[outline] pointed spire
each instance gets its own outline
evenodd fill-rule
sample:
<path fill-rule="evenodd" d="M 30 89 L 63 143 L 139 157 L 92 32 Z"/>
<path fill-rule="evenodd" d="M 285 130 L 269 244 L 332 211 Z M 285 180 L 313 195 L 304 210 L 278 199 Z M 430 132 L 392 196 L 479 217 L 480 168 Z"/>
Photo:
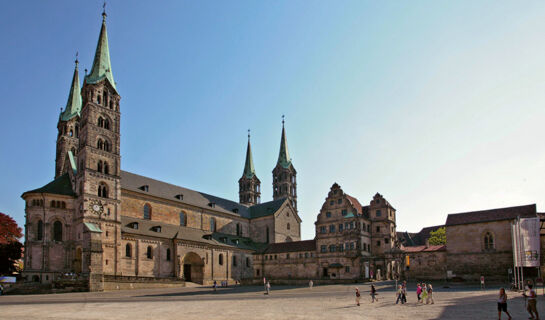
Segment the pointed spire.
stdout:
<path fill-rule="evenodd" d="M 248 128 L 248 143 L 247 148 L 246 159 L 244 169 L 243 176 L 247 178 L 251 178 L 255 176 L 255 172 L 251 150 L 250 135 L 250 131 Z"/>
<path fill-rule="evenodd" d="M 290 159 L 288 148 L 287 141 L 284 124 L 284 115 L 282 115 L 282 132 L 280 150 L 277 165 L 281 165 L 282 167 L 287 168 L 291 165 L 291 157 Z"/>
<path fill-rule="evenodd" d="M 78 58 L 77 60 L 78 53 L 76 53 L 75 68 L 72 81 L 68 99 L 65 109 L 61 114 L 61 121 L 67 121 L 75 116 L 80 114 L 82 103 L 80 86 L 78 70 Z"/>
<path fill-rule="evenodd" d="M 109 81 L 113 88 L 116 89 L 115 81 L 114 80 L 111 65 L 109 51 L 108 40 L 106 28 L 106 19 L 107 15 L 105 11 L 105 3 L 104 6 L 104 10 L 102 14 L 103 19 L 99 37 L 94 58 L 93 64 L 91 70 L 89 74 L 85 76 L 85 82 L 93 84 L 101 81 L 105 78 Z"/>

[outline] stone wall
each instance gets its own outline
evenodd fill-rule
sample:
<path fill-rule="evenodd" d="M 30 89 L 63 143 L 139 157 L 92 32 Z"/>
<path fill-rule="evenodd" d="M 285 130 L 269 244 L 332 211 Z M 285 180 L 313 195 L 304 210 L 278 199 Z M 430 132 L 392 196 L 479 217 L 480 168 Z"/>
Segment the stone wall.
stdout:
<path fill-rule="evenodd" d="M 403 272 L 405 279 L 416 280 L 440 280 L 446 278 L 447 252 L 445 251 L 437 251 L 427 252 L 421 252 L 409 253 L 409 269 L 407 272 L 406 258 L 404 259 Z"/>
<path fill-rule="evenodd" d="M 261 255 L 254 255 L 255 260 L 254 273 L 254 278 L 281 279 L 318 279 L 317 259 L 313 252 L 305 252 L 294 252 L 273 254 Z"/>

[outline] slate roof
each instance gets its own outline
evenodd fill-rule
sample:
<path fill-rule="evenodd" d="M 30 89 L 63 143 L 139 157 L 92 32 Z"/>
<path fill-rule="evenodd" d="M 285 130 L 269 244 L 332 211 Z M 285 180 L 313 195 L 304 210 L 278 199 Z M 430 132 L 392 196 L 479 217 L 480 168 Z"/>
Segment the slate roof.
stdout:
<path fill-rule="evenodd" d="M 121 231 L 126 234 L 133 234 L 143 236 L 154 237 L 166 239 L 172 239 L 185 240 L 226 247 L 235 247 L 241 249 L 257 251 L 266 247 L 266 244 L 255 242 L 249 238 L 220 233 L 211 233 L 204 230 L 169 224 L 152 220 L 141 219 L 125 216 L 121 216 Z M 134 223 L 138 223 L 138 229 L 129 226 Z M 160 232 L 153 231 L 154 227 L 161 227 Z"/>
<path fill-rule="evenodd" d="M 40 188 L 29 191 L 24 192 L 23 195 L 31 193 L 45 193 L 62 195 L 73 196 L 77 196 L 73 191 L 71 181 L 68 173 L 65 173 L 49 183 Z"/>
<path fill-rule="evenodd" d="M 347 198 L 353 207 L 357 210 L 357 214 L 362 214 L 363 212 L 363 207 L 359 201 L 354 197 L 351 196 L 345 193 L 346 198 Z"/>
<path fill-rule="evenodd" d="M 307 251 L 316 251 L 316 242 L 313 238 L 312 240 L 294 241 L 290 242 L 276 243 L 269 244 L 261 253 L 267 254 L 274 253 L 294 252 Z"/>
<path fill-rule="evenodd" d="M 439 225 L 437 226 L 426 227 L 422 229 L 417 233 L 401 232 L 397 232 L 398 239 L 403 245 L 408 246 L 416 246 L 425 245 L 426 241 L 430 236 L 430 232 L 435 231 L 440 228 L 446 225 Z"/>
<path fill-rule="evenodd" d="M 287 198 L 283 198 L 279 199 L 255 205 L 249 208 L 250 214 L 250 218 L 257 218 L 272 215 L 279 210 L 282 205 L 286 202 Z"/>
<path fill-rule="evenodd" d="M 432 245 L 428 246 L 423 245 L 419 246 L 414 246 L 404 247 L 401 249 L 405 252 L 410 253 L 425 252 L 444 251 L 446 250 L 446 245 Z"/>
<path fill-rule="evenodd" d="M 535 204 L 511 207 L 477 211 L 453 214 L 449 214 L 447 217 L 446 226 L 450 226 L 457 225 L 477 223 L 516 219 L 518 215 L 522 218 L 535 217 L 537 216 L 536 208 Z"/>

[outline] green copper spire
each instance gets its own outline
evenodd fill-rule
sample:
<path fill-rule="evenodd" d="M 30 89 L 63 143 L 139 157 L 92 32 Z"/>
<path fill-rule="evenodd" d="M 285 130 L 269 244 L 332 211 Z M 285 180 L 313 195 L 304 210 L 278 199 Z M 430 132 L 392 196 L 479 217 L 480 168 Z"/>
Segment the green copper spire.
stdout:
<path fill-rule="evenodd" d="M 77 55 L 76 53 L 75 68 L 72 81 L 68 99 L 65 109 L 60 116 L 62 121 L 67 121 L 75 116 L 79 116 L 80 114 L 82 103 L 80 86 L 78 70 L 78 64 Z"/>
<path fill-rule="evenodd" d="M 280 150 L 278 159 L 277 164 L 281 165 L 282 167 L 287 168 L 291 165 L 291 157 L 290 159 L 288 148 L 286 135 L 284 125 L 284 114 L 282 117 L 282 132 Z"/>
<path fill-rule="evenodd" d="M 102 24 L 92 67 L 90 74 L 86 75 L 85 79 L 86 83 L 90 83 L 92 84 L 97 83 L 101 81 L 105 78 L 109 81 L 113 88 L 116 89 L 115 82 L 113 76 L 110 59 L 106 26 L 106 13 L 104 12 L 102 13 L 103 19 Z"/>
<path fill-rule="evenodd" d="M 248 130 L 248 143 L 247 148 L 246 159 L 244 169 L 243 176 L 247 178 L 251 178 L 255 176 L 255 172 L 252 154 L 251 152 L 250 135 L 250 130 Z"/>

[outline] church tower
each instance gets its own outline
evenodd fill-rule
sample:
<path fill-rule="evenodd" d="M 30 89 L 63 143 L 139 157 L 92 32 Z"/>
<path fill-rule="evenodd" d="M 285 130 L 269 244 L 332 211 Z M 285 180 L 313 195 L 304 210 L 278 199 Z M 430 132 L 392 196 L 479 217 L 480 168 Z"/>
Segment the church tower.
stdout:
<path fill-rule="evenodd" d="M 284 124 L 284 117 L 283 115 L 282 124 L 282 131 L 280 149 L 278 159 L 276 166 L 273 170 L 273 200 L 284 198 L 290 199 L 291 203 L 295 210 L 297 210 L 296 176 L 296 171 L 293 165 L 289 154 Z"/>
<path fill-rule="evenodd" d="M 251 151 L 250 134 L 248 129 L 248 141 L 245 164 L 243 174 L 239 181 L 239 203 L 247 205 L 255 205 L 260 203 L 260 180 L 257 178 L 254 167 L 252 153 Z"/>
<path fill-rule="evenodd" d="M 113 76 L 110 59 L 106 26 L 106 12 L 102 13 L 102 24 L 91 71 L 85 75 L 82 91 L 83 105 L 81 112 L 81 125 L 79 136 L 78 170 L 76 188 L 79 203 L 78 218 L 84 223 L 81 227 L 83 252 L 83 273 L 89 274 L 90 287 L 91 291 L 101 291 L 103 273 L 117 275 L 120 271 L 119 265 L 121 234 L 121 192 L 120 169 L 120 112 L 119 103 L 120 99 Z"/>
<path fill-rule="evenodd" d="M 76 164 L 79 141 L 80 117 L 82 102 L 81 98 L 79 77 L 78 70 L 78 61 L 76 57 L 75 64 L 75 68 L 67 102 L 64 111 L 61 109 L 57 126 L 58 132 L 56 147 L 55 174 L 55 178 L 57 178 L 66 172 L 69 164 L 65 163 L 67 161 L 74 161 Z"/>

